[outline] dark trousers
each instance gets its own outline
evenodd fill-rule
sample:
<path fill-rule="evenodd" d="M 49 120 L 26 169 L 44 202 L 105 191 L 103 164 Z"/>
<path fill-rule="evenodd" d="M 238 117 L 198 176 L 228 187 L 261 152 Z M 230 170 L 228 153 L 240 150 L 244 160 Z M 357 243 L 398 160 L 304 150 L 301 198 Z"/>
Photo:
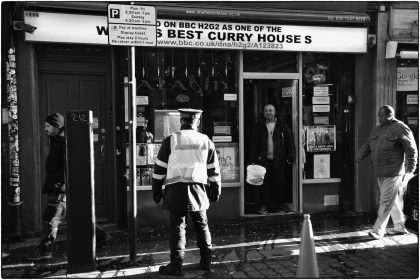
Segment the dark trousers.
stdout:
<path fill-rule="evenodd" d="M 47 206 L 43 212 L 42 221 L 43 222 L 42 227 L 43 227 L 42 232 L 42 237 L 41 241 L 40 248 L 45 251 L 50 251 L 50 246 L 56 239 L 58 230 L 58 226 L 62 223 L 65 217 L 66 213 L 66 202 L 58 199 L 58 195 L 47 195 Z"/>
<path fill-rule="evenodd" d="M 284 164 L 275 165 L 272 160 L 267 160 L 267 162 L 264 166 L 266 167 L 266 173 L 264 177 L 264 182 L 262 186 L 256 187 L 256 200 L 257 208 L 264 206 L 270 209 L 274 210 L 279 209 L 281 204 L 285 202 L 285 195 L 284 172 Z"/>
<path fill-rule="evenodd" d="M 178 211 L 170 210 L 170 246 L 171 256 L 170 254 L 171 261 L 178 265 L 182 264 L 186 242 L 186 221 L 187 213 L 189 213 L 193 223 L 196 233 L 197 242 L 197 246 L 200 250 L 201 257 L 208 256 L 211 254 L 211 236 L 208 225 L 208 221 L 206 213 L 206 210 L 198 211 L 189 211 L 191 212 L 183 211 Z"/>

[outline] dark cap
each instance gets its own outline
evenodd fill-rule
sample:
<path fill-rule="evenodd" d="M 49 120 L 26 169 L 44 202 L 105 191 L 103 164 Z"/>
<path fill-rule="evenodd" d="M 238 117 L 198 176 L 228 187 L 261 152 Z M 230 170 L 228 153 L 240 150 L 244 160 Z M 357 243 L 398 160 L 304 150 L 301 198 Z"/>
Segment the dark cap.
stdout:
<path fill-rule="evenodd" d="M 192 118 L 190 119 L 198 118 L 200 117 L 203 111 L 201 110 L 194 109 L 188 108 L 181 108 L 183 109 L 178 109 L 179 113 L 180 111 L 180 116 L 183 118 Z"/>
<path fill-rule="evenodd" d="M 63 128 L 64 126 L 64 118 L 61 114 L 57 113 L 55 113 L 48 116 L 45 121 L 46 122 L 53 126 L 57 128 Z"/>

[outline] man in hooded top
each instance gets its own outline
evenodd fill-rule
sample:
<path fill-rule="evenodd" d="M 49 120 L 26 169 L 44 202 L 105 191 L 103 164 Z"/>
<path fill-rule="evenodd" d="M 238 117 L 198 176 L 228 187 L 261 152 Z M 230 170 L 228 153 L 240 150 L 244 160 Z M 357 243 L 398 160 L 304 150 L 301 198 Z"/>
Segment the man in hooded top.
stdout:
<path fill-rule="evenodd" d="M 42 235 L 40 244 L 35 251 L 30 254 L 27 258 L 34 261 L 52 258 L 51 245 L 55 240 L 57 236 L 58 228 L 65 216 L 66 210 L 65 166 L 65 148 L 64 125 L 64 119 L 62 115 L 58 113 L 55 113 L 48 116 L 45 121 L 44 130 L 49 138 L 50 149 L 46 161 L 46 172 L 45 183 L 41 192 L 47 196 L 47 205 L 43 213 L 42 220 Z"/>

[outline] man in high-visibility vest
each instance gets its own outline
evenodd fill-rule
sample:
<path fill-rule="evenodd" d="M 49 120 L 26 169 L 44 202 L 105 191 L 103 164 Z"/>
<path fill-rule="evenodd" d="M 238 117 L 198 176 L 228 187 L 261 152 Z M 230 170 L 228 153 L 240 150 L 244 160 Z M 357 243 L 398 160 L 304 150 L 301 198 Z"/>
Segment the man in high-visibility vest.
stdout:
<path fill-rule="evenodd" d="M 155 162 L 152 187 L 153 191 L 153 199 L 158 204 L 163 197 L 163 207 L 169 210 L 170 220 L 170 264 L 158 268 L 161 274 L 181 276 L 186 239 L 185 232 L 187 214 L 189 213 L 195 228 L 201 258 L 200 263 L 201 269 L 210 270 L 211 260 L 211 236 L 208 225 L 207 210 L 210 204 L 209 200 L 213 202 L 217 202 L 221 193 L 220 169 L 214 143 L 204 134 L 197 132 L 202 111 L 193 109 L 180 109 L 181 130 L 167 137 L 163 141 Z M 165 185 L 164 194 L 161 188 Z"/>

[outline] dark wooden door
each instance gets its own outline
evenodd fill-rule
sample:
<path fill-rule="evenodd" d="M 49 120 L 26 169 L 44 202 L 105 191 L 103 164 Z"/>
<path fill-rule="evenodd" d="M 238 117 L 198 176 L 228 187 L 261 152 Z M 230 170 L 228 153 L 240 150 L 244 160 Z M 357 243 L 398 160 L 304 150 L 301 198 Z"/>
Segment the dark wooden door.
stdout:
<path fill-rule="evenodd" d="M 110 209 L 112 210 L 112 200 L 110 196 L 112 192 L 112 186 L 108 183 L 113 181 L 107 178 L 106 150 L 108 123 L 106 113 L 106 74 L 88 73 L 61 73 L 41 72 L 40 79 L 41 84 L 40 88 L 41 102 L 41 119 L 44 120 L 48 114 L 58 112 L 64 115 L 66 110 L 89 110 L 93 111 L 94 123 L 93 127 L 94 139 L 95 179 L 95 208 L 97 220 L 108 220 L 111 214 Z M 47 138 L 44 134 L 42 138 L 44 149 L 48 149 Z M 46 150 L 42 154 L 43 167 L 45 166 Z"/>

